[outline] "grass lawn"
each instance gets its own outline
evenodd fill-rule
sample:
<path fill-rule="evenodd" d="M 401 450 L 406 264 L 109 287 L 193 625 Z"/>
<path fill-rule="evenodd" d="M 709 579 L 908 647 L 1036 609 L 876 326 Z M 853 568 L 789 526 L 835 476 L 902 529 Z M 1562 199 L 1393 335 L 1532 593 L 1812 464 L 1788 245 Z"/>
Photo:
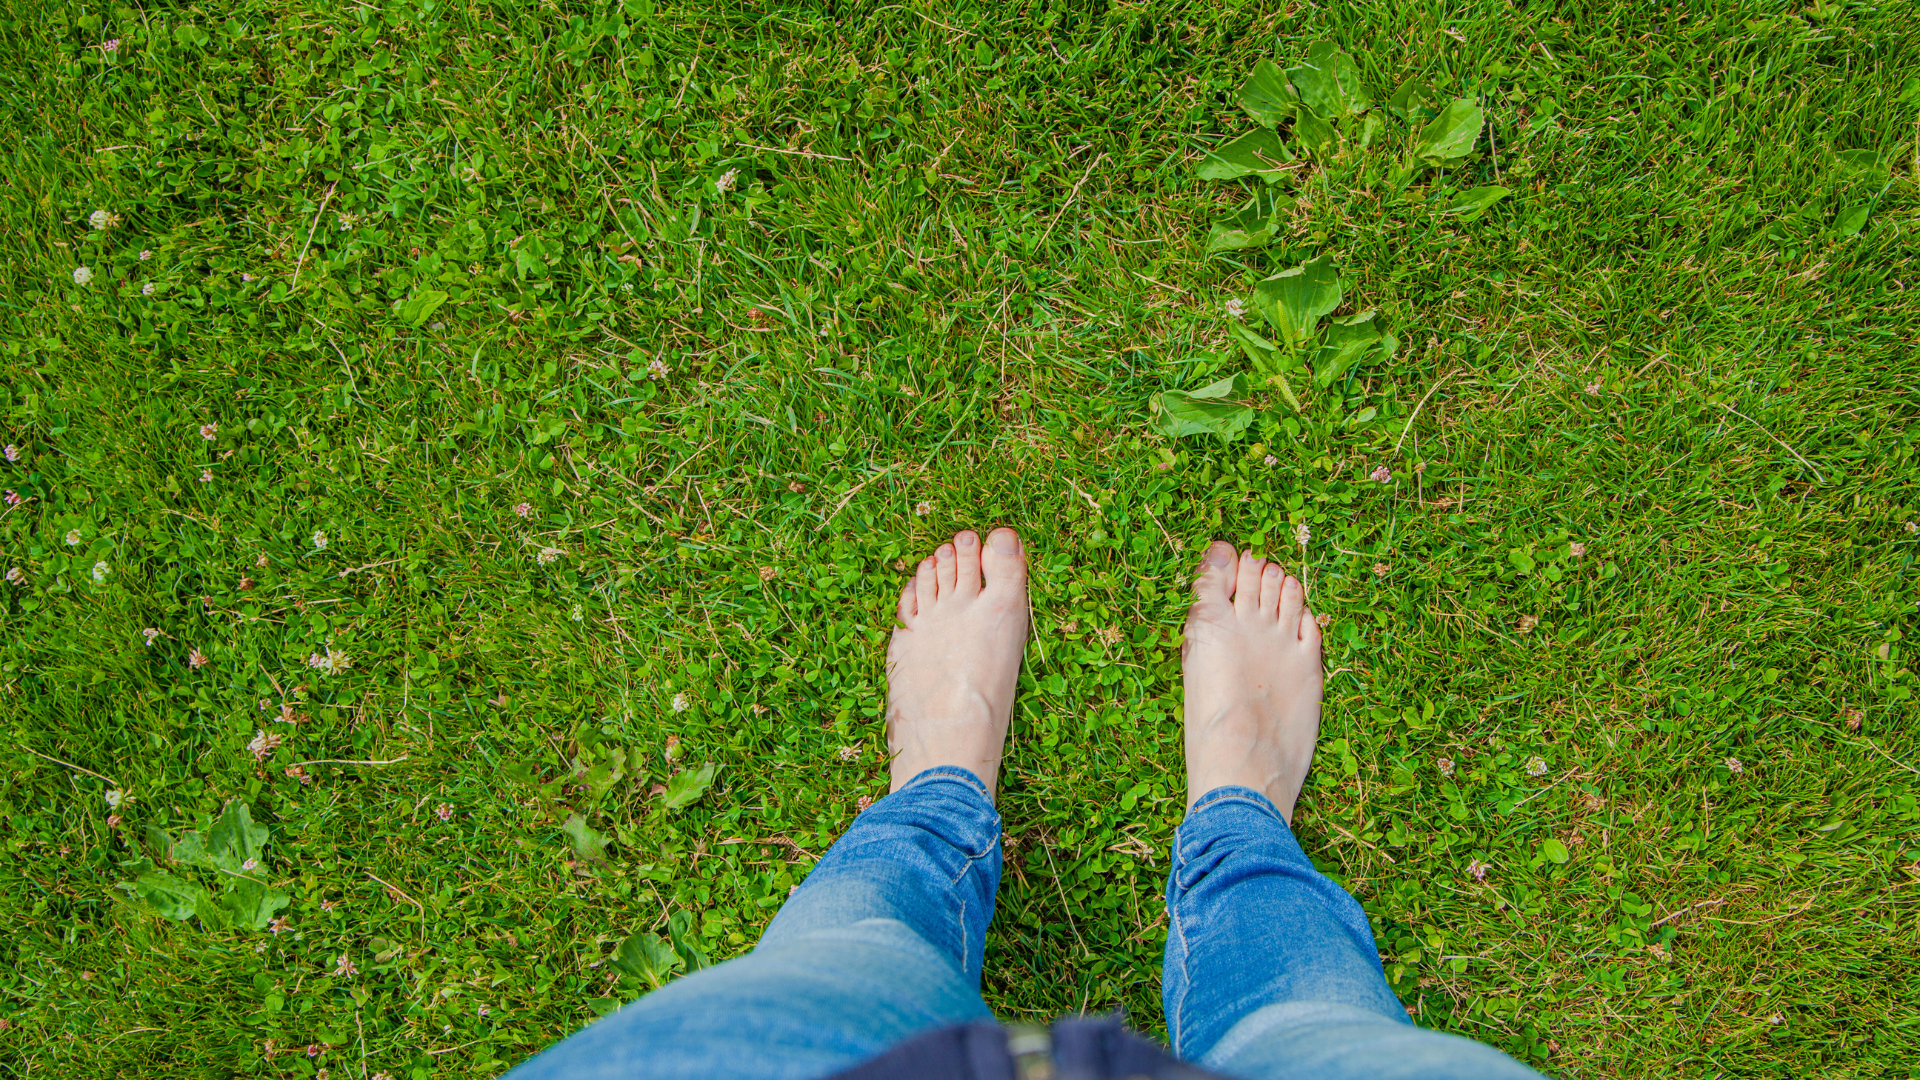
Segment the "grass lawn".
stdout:
<path fill-rule="evenodd" d="M 1252 542 L 1303 573 L 1328 624 L 1328 713 L 1297 829 L 1314 858 L 1365 902 L 1395 988 L 1423 1025 L 1471 1034 L 1565 1077 L 1910 1076 L 1920 1052 L 1920 748 L 1913 708 L 1920 416 L 1920 23 L 1907 3 L 1260 4 L 1187 2 L 788 4 L 243 0 L 142 6 L 17 0 L 0 23 L 0 470 L 0 667 L 0 1062 L 22 1077 L 489 1077 L 683 968 L 741 953 L 866 799 L 885 793 L 882 648 L 905 567 L 959 527 L 1018 526 L 1033 553 L 1035 617 L 1003 789 L 1008 866 L 987 951 L 986 999 L 1007 1020 L 1119 1008 L 1157 1033 L 1167 844 L 1184 808 L 1177 649 L 1190 569 L 1210 536 Z M 1257 129 L 1238 92 L 1260 60 L 1295 68 L 1321 40 L 1350 53 L 1348 116 L 1277 121 L 1289 155 L 1263 178 L 1203 179 L 1208 149 Z M 1341 294 L 1321 334 L 1368 310 L 1398 344 L 1334 363 L 1281 347 L 1272 373 L 1240 347 L 1271 275 L 1320 259 Z M 1414 168 L 1423 127 L 1451 100 L 1482 110 L 1467 152 Z M 1251 197 L 1262 247 L 1209 231 Z M 1181 409 L 1229 434 L 1170 434 Z M 1461 193 L 1493 186 L 1507 195 L 1477 212 Z"/>

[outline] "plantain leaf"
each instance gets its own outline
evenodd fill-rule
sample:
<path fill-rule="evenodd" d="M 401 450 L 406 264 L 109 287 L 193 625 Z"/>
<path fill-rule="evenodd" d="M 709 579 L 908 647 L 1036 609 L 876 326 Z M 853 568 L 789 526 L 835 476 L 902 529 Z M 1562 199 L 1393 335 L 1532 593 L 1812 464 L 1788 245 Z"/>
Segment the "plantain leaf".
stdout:
<path fill-rule="evenodd" d="M 1843 209 L 1837 217 L 1834 226 L 1834 235 L 1838 237 L 1846 237 L 1858 234 L 1864 227 L 1868 220 L 1874 204 L 1869 203 Z"/>
<path fill-rule="evenodd" d="M 1556 864 L 1564 864 L 1570 859 L 1570 852 L 1562 841 L 1556 838 L 1548 837 L 1542 844 L 1542 852 L 1545 857 Z"/>
<path fill-rule="evenodd" d="M 1298 96 L 1279 68 L 1270 61 L 1262 60 L 1255 67 L 1238 93 L 1238 103 L 1257 122 L 1267 127 L 1274 127 L 1284 120 L 1296 115 L 1299 102 Z"/>
<path fill-rule="evenodd" d="M 1471 221 L 1479 216 L 1488 208 L 1508 195 L 1510 190 L 1497 186 L 1474 188 L 1462 193 L 1440 212 L 1444 214 L 1460 214 L 1463 220 Z"/>
<path fill-rule="evenodd" d="M 1325 158 L 1337 148 L 1339 137 L 1333 126 L 1325 120 L 1303 111 L 1295 120 L 1293 132 L 1295 138 L 1305 150 L 1319 158 Z"/>
<path fill-rule="evenodd" d="M 712 783 L 717 767 L 716 763 L 708 762 L 697 770 L 685 770 L 671 777 L 668 781 L 666 792 L 660 797 L 667 810 L 676 810 L 695 803 L 706 791 Z"/>
<path fill-rule="evenodd" d="M 1197 172 L 1201 179 L 1233 179 L 1248 176 L 1257 176 L 1270 184 L 1284 177 L 1284 166 L 1296 158 L 1274 131 L 1261 127 L 1209 152 Z"/>
<path fill-rule="evenodd" d="M 257 866 L 270 833 L 266 827 L 253 825 L 247 805 L 238 799 L 228 803 L 220 818 L 216 820 L 206 837 L 203 854 L 196 861 L 217 869 L 237 873 L 251 871 L 250 862 Z M 180 848 L 189 846 L 189 838 L 198 839 L 189 833 L 175 849 L 178 861 Z"/>
<path fill-rule="evenodd" d="M 1367 110 L 1371 103 L 1362 87 L 1359 71 L 1354 59 L 1331 42 L 1323 41 L 1311 44 L 1307 61 L 1300 66 L 1287 69 L 1286 74 L 1304 106 L 1320 119 L 1350 119 Z"/>
<path fill-rule="evenodd" d="M 1334 320 L 1329 324 L 1321 347 L 1314 354 L 1313 363 L 1315 382 L 1325 389 L 1352 370 L 1370 353 L 1382 345 L 1383 337 L 1375 322 L 1375 311 L 1370 311 Z"/>
<path fill-rule="evenodd" d="M 1236 375 L 1191 392 L 1172 390 L 1164 391 L 1154 399 L 1158 410 L 1157 426 L 1163 433 L 1175 438 L 1191 435 L 1211 434 L 1228 443 L 1250 428 L 1255 416 L 1253 409 L 1229 398 L 1244 396 L 1247 390 L 1245 375 Z"/>
<path fill-rule="evenodd" d="M 650 988 L 657 989 L 670 978 L 673 970 L 684 964 L 671 945 L 656 934 L 641 930 L 630 936 L 619 946 L 611 959 L 616 967 L 647 982 Z"/>
<path fill-rule="evenodd" d="M 192 917 L 208 904 L 210 898 L 205 888 L 166 871 L 149 870 L 132 881 L 118 886 L 139 904 L 163 917 L 183 922 Z"/>
<path fill-rule="evenodd" d="M 1274 196 L 1269 188 L 1261 188 L 1250 201 L 1232 214 L 1211 226 L 1205 250 L 1209 254 L 1221 251 L 1264 247 L 1278 231 L 1278 212 L 1294 206 L 1294 199 Z"/>
<path fill-rule="evenodd" d="M 1297 348 L 1311 338 L 1320 319 L 1337 309 L 1343 296 L 1337 272 L 1329 257 L 1323 257 L 1265 279 L 1255 287 L 1255 305 L 1278 332 L 1283 345 Z"/>
<path fill-rule="evenodd" d="M 1416 112 L 1433 104 L 1434 99 L 1423 83 L 1416 78 L 1411 78 L 1402 84 L 1387 101 L 1386 108 L 1391 114 L 1402 120 L 1410 120 Z"/>
<path fill-rule="evenodd" d="M 562 827 L 562 832 L 570 838 L 577 858 L 591 860 L 601 860 L 605 858 L 604 850 L 608 842 L 607 836 L 587 824 L 583 815 L 575 814 L 568 818 Z"/>
<path fill-rule="evenodd" d="M 290 904 L 290 894 L 251 877 L 236 876 L 231 878 L 219 899 L 219 905 L 231 919 L 233 925 L 245 929 L 258 930 L 267 928 L 276 913 Z"/>
<path fill-rule="evenodd" d="M 1415 148 L 1415 154 L 1425 164 L 1436 166 L 1450 166 L 1462 163 L 1474 151 L 1479 133 L 1485 122 L 1484 111 L 1471 99 L 1452 100 L 1420 133 Z"/>

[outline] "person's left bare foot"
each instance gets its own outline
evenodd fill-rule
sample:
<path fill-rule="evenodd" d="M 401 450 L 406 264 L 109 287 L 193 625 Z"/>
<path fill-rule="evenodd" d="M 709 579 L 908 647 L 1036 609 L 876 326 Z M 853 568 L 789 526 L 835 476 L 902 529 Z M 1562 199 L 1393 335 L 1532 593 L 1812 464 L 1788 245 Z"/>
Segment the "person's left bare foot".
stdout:
<path fill-rule="evenodd" d="M 984 548 L 975 532 L 963 531 L 920 563 L 915 579 L 906 586 L 898 604 L 898 622 L 887 651 L 887 739 L 891 758 L 891 790 L 898 790 L 921 771 L 944 764 L 970 769 L 995 794 L 1028 627 L 1027 577 L 1023 545 L 1012 529 L 994 529 Z"/>

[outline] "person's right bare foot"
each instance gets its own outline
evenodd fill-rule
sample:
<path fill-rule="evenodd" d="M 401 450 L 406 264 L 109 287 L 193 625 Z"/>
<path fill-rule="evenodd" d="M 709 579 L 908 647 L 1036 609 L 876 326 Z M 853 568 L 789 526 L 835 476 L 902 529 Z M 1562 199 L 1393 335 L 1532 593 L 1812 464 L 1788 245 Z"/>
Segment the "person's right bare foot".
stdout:
<path fill-rule="evenodd" d="M 1289 823 L 1313 755 L 1322 704 L 1321 638 L 1317 622 L 1305 605 L 1304 586 L 1279 567 L 1216 540 L 1206 552 L 1187 621 L 1182 652 L 1185 687 L 1184 707 L 1189 807 L 1210 790 L 1227 784 L 1249 787 L 1268 795 Z"/>

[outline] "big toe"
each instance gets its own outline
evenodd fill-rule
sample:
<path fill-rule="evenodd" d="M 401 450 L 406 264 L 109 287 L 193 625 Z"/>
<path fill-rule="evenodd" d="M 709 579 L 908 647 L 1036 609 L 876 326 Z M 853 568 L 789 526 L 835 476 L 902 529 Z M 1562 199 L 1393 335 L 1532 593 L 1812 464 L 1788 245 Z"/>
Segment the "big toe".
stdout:
<path fill-rule="evenodd" d="M 1194 590 L 1198 599 L 1205 601 L 1227 602 L 1234 593 L 1237 574 L 1237 553 L 1232 545 L 1223 541 L 1213 541 L 1203 556 L 1199 577 L 1195 581 Z"/>
<path fill-rule="evenodd" d="M 1014 529 L 1002 527 L 991 531 L 979 558 L 987 592 L 1025 589 L 1027 569 L 1023 543 Z"/>

